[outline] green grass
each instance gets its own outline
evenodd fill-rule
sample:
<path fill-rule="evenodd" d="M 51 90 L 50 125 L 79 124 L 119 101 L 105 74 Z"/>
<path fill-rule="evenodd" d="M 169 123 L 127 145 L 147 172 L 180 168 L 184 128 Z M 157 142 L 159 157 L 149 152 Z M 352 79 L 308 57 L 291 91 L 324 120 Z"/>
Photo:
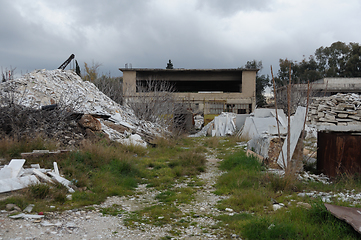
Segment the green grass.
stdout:
<path fill-rule="evenodd" d="M 156 139 L 157 145 L 146 149 L 133 146 L 124 146 L 104 140 L 94 143 L 85 143 L 76 151 L 51 156 L 47 155 L 27 160 L 25 164 L 39 163 L 42 168 L 52 168 L 54 160 L 58 163 L 61 173 L 79 189 L 72 196 L 72 200 L 67 199 L 68 191 L 61 185 L 51 185 L 38 184 L 17 192 L 20 194 L 0 201 L 0 209 L 5 209 L 6 203 L 14 203 L 23 210 L 28 204 L 35 204 L 34 211 L 53 211 L 51 205 L 56 206 L 55 210 L 61 210 L 101 204 L 109 196 L 122 196 L 134 194 L 134 190 L 140 182 L 161 192 L 155 197 L 157 203 L 143 209 L 130 213 L 123 211 L 121 207 L 116 205 L 106 208 L 100 209 L 101 213 L 116 216 L 120 214 L 125 216 L 124 222 L 130 227 L 138 227 L 142 223 L 160 226 L 170 223 L 173 227 L 168 235 L 179 236 L 179 228 L 200 225 L 204 233 L 210 230 L 196 222 L 199 215 L 193 212 L 185 214 L 180 211 L 179 207 L 192 202 L 196 191 L 202 188 L 203 182 L 196 176 L 205 171 L 205 153 L 217 154 L 221 159 L 219 167 L 224 173 L 217 181 L 215 194 L 229 196 L 216 205 L 222 211 L 229 207 L 235 211 L 234 215 L 226 214 L 216 216 L 208 215 L 220 221 L 217 226 L 212 226 L 213 230 L 217 228 L 227 236 L 231 233 L 235 233 L 245 239 L 358 239 L 359 235 L 349 225 L 330 214 L 319 200 L 308 197 L 298 197 L 298 193 L 303 191 L 342 192 L 354 189 L 356 193 L 361 191 L 361 177 L 357 175 L 341 175 L 329 185 L 313 182 L 303 183 L 292 177 L 281 177 L 265 172 L 266 168 L 256 159 L 245 155 L 244 151 L 235 147 L 237 139 L 233 137 L 219 138 L 198 138 Z M 0 141 L 0 157 L 10 161 L 10 156 L 20 156 L 21 152 L 37 149 L 49 149 L 53 146 L 42 139 L 32 142 Z M 272 206 L 273 201 L 284 203 L 286 207 L 274 212 Z M 311 210 L 295 206 L 299 201 L 312 204 Z M 333 200 L 335 204 L 349 207 L 350 203 Z M 182 183 L 182 187 L 175 187 Z"/>
<path fill-rule="evenodd" d="M 8 160 L 10 160 L 13 158 L 21 158 L 21 153 L 30 152 L 34 150 L 55 150 L 56 148 L 56 143 L 50 140 L 45 141 L 44 139 L 39 136 L 40 137 L 32 138 L 25 138 L 18 140 L 11 138 L 4 138 L 0 139 L 0 156 Z"/>
<path fill-rule="evenodd" d="M 227 231 L 234 232 L 242 237 L 242 239 L 360 239 L 359 234 L 348 224 L 336 218 L 328 212 L 320 200 L 308 198 L 301 198 L 297 196 L 297 192 L 314 190 L 323 191 L 338 191 L 348 189 L 359 189 L 361 182 L 359 176 L 342 176 L 335 180 L 334 183 L 326 185 L 319 183 L 311 183 L 306 184 L 299 181 L 293 176 L 281 177 L 272 174 L 266 173 L 264 167 L 254 158 L 245 156 L 244 152 L 240 151 L 232 154 L 227 154 L 220 165 L 220 169 L 227 172 L 218 179 L 216 194 L 227 195 L 230 197 L 217 204 L 219 209 L 231 208 L 238 213 L 232 216 L 224 215 L 217 217 L 222 222 L 218 225 Z M 274 200 L 284 203 L 287 206 L 277 211 L 273 211 L 272 204 Z M 295 206 L 297 201 L 307 202 L 312 204 L 312 209 L 307 209 Z M 347 205 L 347 203 L 341 203 L 341 205 Z M 294 199 L 293 203 L 290 199 Z"/>

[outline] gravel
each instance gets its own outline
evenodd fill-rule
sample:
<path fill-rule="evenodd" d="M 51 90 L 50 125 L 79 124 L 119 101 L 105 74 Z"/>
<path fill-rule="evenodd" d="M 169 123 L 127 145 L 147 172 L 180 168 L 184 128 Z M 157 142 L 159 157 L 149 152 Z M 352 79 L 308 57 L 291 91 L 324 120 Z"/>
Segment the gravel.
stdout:
<path fill-rule="evenodd" d="M 222 173 L 217 167 L 219 160 L 215 156 L 207 155 L 206 171 L 197 177 L 205 184 L 200 187 L 194 186 L 197 190 L 193 201 L 188 204 L 181 204 L 177 207 L 181 210 L 183 214 L 192 213 L 192 217 L 188 215 L 183 217 L 185 220 L 193 222 L 187 227 L 168 224 L 161 227 L 143 223 L 137 223 L 132 227 L 126 227 L 123 221 L 130 213 L 158 203 L 155 198 L 160 192 L 152 188 L 147 188 L 146 185 L 139 185 L 134 195 L 119 197 L 115 196 L 107 198 L 105 202 L 99 205 L 88 206 L 89 208 L 68 210 L 63 212 L 46 212 L 43 219 L 12 219 L 8 217 L 10 211 L 2 210 L 0 213 L 0 240 L 5 239 L 78 239 L 127 239 L 131 240 L 148 239 L 159 239 L 167 236 L 171 236 L 170 231 L 176 231 L 180 234 L 175 239 L 221 239 L 226 237 L 222 233 L 222 229 L 217 229 L 216 224 L 219 222 L 213 217 L 222 214 L 234 214 L 231 212 L 222 212 L 216 208 L 217 202 L 225 198 L 224 196 L 218 196 L 212 193 L 215 190 L 214 185 L 217 179 Z M 115 205 L 120 206 L 123 213 L 116 216 L 106 215 L 101 214 L 101 208 L 108 208 Z M 172 188 L 184 187 L 191 181 L 190 177 L 187 181 L 177 184 Z"/>

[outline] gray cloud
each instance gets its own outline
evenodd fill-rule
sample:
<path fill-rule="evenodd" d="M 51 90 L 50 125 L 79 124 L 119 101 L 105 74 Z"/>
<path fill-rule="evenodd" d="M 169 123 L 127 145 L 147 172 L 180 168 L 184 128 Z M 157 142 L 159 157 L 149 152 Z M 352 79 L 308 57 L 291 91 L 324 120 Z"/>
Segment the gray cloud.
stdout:
<path fill-rule="evenodd" d="M 198 6 L 203 9 L 208 9 L 212 11 L 213 13 L 218 14 L 222 16 L 227 16 L 235 14 L 238 12 L 243 11 L 263 11 L 270 10 L 270 5 L 275 1 L 267 0 L 226 0 L 228 1 L 220 0 L 199 0 L 198 2 Z"/>
<path fill-rule="evenodd" d="M 320 0 L 316 1 L 306 0 L 285 1 L 275 0 L 270 1 L 262 0 L 231 0 L 227 1 L 215 0 L 147 0 L 126 0 L 110 1 L 82 0 L 72 1 L 68 0 L 58 1 L 35 0 L 31 2 L 23 0 L 2 0 L 0 4 L 0 66 L 7 67 L 11 65 L 23 72 L 41 68 L 53 69 L 59 66 L 73 52 L 80 64 L 95 62 L 102 63 L 100 71 L 114 75 L 120 75 L 118 68 L 123 67 L 125 63 L 132 63 L 134 67 L 145 67 L 164 68 L 171 58 L 175 67 L 186 68 L 229 68 L 242 66 L 249 60 L 262 60 L 265 68 L 263 72 L 268 73 L 270 64 L 276 67 L 280 58 L 287 58 L 300 61 L 304 55 L 308 56 L 321 46 L 329 46 L 333 41 L 356 42 L 360 39 L 358 15 L 361 4 L 356 0 L 345 2 L 341 0 Z"/>

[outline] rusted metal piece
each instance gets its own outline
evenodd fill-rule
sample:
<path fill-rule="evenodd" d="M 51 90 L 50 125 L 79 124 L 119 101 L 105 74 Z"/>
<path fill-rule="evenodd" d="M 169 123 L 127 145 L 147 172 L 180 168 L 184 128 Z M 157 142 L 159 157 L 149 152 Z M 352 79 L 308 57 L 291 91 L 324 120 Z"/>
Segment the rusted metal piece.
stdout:
<path fill-rule="evenodd" d="M 326 204 L 324 204 L 327 210 L 333 215 L 339 219 L 344 221 L 352 226 L 357 232 L 361 233 L 361 208 L 355 208 L 345 207 L 328 204 L 324 203 Z"/>
<path fill-rule="evenodd" d="M 335 177 L 339 175 L 344 173 L 348 174 L 361 173 L 361 133 L 319 131 L 318 136 L 317 165 L 317 169 L 325 174 L 330 177 Z"/>
<path fill-rule="evenodd" d="M 76 57 L 75 56 L 74 54 L 71 54 L 69 58 L 64 62 L 63 61 L 62 65 L 61 65 L 57 68 L 60 69 L 64 70 L 66 67 L 71 61 L 72 60 Z"/>

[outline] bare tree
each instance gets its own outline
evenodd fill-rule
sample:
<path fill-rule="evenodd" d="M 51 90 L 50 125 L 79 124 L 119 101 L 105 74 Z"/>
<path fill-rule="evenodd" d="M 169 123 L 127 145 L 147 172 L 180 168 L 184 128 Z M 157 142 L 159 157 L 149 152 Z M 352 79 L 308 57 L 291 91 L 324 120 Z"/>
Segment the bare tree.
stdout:
<path fill-rule="evenodd" d="M 89 66 L 85 61 L 84 66 L 84 75 L 82 76 L 82 80 L 91 82 L 102 92 L 114 101 L 118 103 L 119 104 L 123 104 L 122 78 L 120 77 L 111 77 L 109 72 L 108 76 L 104 74 L 100 75 L 99 72 L 99 67 L 102 65 L 99 63 L 94 63 L 93 61 L 91 66 Z"/>
<path fill-rule="evenodd" d="M 122 83 L 122 78 L 120 77 L 113 77 L 102 75 L 102 76 L 93 81 L 94 85 L 102 92 L 114 101 L 119 104 L 123 104 Z"/>
<path fill-rule="evenodd" d="M 78 103 L 70 104 L 66 96 L 62 96 L 57 102 L 56 104 L 51 105 L 40 108 L 34 104 L 27 102 L 24 104 L 24 97 L 27 93 L 26 89 L 21 92 L 18 89 L 16 83 L 9 81 L 2 88 L 0 92 L 0 137 L 3 135 L 19 140 L 23 138 L 29 138 L 38 136 L 39 134 L 45 137 L 52 138 L 60 131 L 69 130 L 70 125 L 69 122 L 76 119 L 78 115 L 74 114 L 74 107 Z"/>
<path fill-rule="evenodd" d="M 150 80 L 138 81 L 136 86 L 137 92 L 132 96 L 126 96 L 126 104 L 131 108 L 132 108 L 136 116 L 141 119 L 153 122 L 160 124 L 163 128 L 175 127 L 184 119 L 180 117 L 185 111 L 183 106 L 184 105 L 178 102 L 175 96 L 175 88 L 169 81 L 148 79 Z"/>
<path fill-rule="evenodd" d="M 13 78 L 15 71 L 16 68 L 14 68 L 10 66 L 10 69 L 5 68 L 4 70 L 1 66 L 1 74 L 2 76 L 1 75 L 2 79 L 1 82 L 5 82 L 13 79 Z"/>

